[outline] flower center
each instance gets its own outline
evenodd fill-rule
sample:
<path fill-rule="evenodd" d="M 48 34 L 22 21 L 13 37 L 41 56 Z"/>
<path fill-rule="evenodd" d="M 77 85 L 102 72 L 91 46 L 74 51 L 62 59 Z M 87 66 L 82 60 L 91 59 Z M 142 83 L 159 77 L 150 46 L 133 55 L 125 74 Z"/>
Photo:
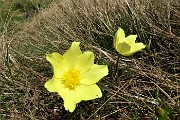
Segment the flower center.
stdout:
<path fill-rule="evenodd" d="M 62 78 L 61 78 L 65 86 L 66 87 L 72 90 L 74 90 L 79 83 L 80 81 L 80 72 L 78 70 L 74 69 L 71 69 L 67 71 L 62 75 Z"/>

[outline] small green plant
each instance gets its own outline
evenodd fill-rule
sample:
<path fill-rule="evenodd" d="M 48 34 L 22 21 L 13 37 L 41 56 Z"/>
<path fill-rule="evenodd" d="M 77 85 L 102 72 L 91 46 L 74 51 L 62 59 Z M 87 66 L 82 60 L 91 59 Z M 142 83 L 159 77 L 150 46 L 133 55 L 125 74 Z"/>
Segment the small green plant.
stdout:
<path fill-rule="evenodd" d="M 167 119 L 174 120 L 176 118 L 180 117 L 180 107 L 177 107 L 173 109 L 170 105 L 163 100 L 159 98 L 157 99 L 159 103 L 159 106 L 157 106 L 155 112 L 158 119 L 159 120 L 169 120 Z"/>
<path fill-rule="evenodd" d="M 52 0 L 16 0 L 16 2 L 14 4 L 14 8 L 15 10 L 19 10 L 26 13 L 25 16 L 27 17 L 31 16 L 29 15 L 32 14 L 36 13 L 41 9 L 47 7 L 48 4 L 51 3 Z"/>

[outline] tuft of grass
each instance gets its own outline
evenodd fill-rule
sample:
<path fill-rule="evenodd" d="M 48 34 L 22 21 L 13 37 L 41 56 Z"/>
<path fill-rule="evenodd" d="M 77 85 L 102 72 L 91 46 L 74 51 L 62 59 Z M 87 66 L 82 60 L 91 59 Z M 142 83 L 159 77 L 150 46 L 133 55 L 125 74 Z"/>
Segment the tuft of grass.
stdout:
<path fill-rule="evenodd" d="M 3 1 L 5 0 L 0 0 L 0 32 L 7 33 L 12 33 L 10 32 L 14 30 L 15 26 L 16 27 L 20 24 L 18 23 L 22 23 L 29 20 L 31 18 L 36 14 L 40 11 L 38 10 L 44 9 L 53 1 L 51 0 L 35 0 L 37 1 L 29 0 L 9 0 Z"/>
<path fill-rule="evenodd" d="M 179 61 L 180 55 L 180 41 L 179 30 L 180 26 L 179 19 L 180 9 L 179 11 L 180 2 L 177 0 L 171 1 L 165 0 L 157 1 L 153 0 L 135 1 L 126 0 L 122 1 L 116 0 L 62 0 L 54 0 L 48 8 L 39 11 L 37 15 L 28 22 L 22 23 L 20 27 L 15 27 L 11 32 L 7 31 L 8 35 L 2 34 L 3 49 L 1 49 L 2 57 L 2 69 L 0 82 L 1 86 L 0 89 L 1 99 L 0 106 L 1 118 L 8 119 L 97 119 L 155 119 L 156 108 L 162 107 L 157 98 L 164 99 L 164 103 L 173 110 L 173 119 L 179 117 L 178 109 L 180 98 L 180 76 L 180 65 Z M 56 52 L 64 53 L 70 45 L 72 41 L 80 41 L 82 50 L 90 50 L 95 52 L 95 62 L 99 64 L 108 64 L 109 68 L 109 75 L 98 83 L 102 90 L 103 94 L 103 98 L 90 101 L 83 101 L 77 107 L 75 112 L 71 114 L 64 110 L 63 105 L 63 101 L 57 94 L 47 92 L 44 86 L 45 81 L 51 78 L 52 74 L 51 66 L 45 59 L 44 55 L 49 52 Z M 138 40 L 148 45 L 146 49 L 130 57 L 121 57 L 119 63 L 118 69 L 119 73 L 117 80 L 114 80 L 115 64 L 117 57 L 117 53 L 114 49 L 112 44 L 114 35 L 118 27 L 122 27 L 127 34 L 138 34 Z M 2 24 L 9 28 L 4 22 Z M 8 23 L 13 23 L 13 20 Z"/>

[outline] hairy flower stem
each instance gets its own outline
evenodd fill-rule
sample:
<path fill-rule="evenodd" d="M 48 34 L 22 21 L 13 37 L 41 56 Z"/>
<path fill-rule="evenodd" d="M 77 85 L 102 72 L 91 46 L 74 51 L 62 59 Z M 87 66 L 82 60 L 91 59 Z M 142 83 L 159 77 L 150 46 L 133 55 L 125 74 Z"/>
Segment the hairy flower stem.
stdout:
<path fill-rule="evenodd" d="M 116 80 L 118 76 L 118 63 L 120 58 L 120 54 L 119 53 L 116 61 L 115 76 L 115 79 L 113 80 Z"/>

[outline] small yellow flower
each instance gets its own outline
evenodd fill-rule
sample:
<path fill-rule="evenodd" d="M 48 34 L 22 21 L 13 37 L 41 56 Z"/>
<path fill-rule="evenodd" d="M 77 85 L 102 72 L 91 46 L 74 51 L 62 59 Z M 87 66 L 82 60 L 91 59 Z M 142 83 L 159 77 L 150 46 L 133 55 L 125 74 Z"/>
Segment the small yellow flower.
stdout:
<path fill-rule="evenodd" d="M 73 112 L 75 108 L 77 103 L 81 102 L 83 100 L 89 100 L 102 97 L 102 93 L 100 89 L 96 84 L 99 80 L 108 74 L 108 70 L 107 65 L 98 65 L 94 64 L 94 56 L 93 52 L 86 52 L 82 53 L 79 46 L 80 42 L 73 42 L 70 48 L 62 55 L 58 53 L 54 52 L 52 54 L 48 54 L 46 55 L 46 59 L 50 62 L 53 68 L 54 73 L 53 78 L 45 83 L 45 88 L 50 92 L 56 92 L 62 97 L 64 101 L 64 105 L 65 109 L 71 112 Z"/>
<path fill-rule="evenodd" d="M 115 35 L 114 42 L 113 40 L 114 47 L 118 52 L 120 54 L 124 56 L 130 56 L 144 48 L 145 48 L 145 45 L 144 44 L 140 42 L 141 43 L 135 43 L 135 41 L 137 37 L 137 35 L 130 35 L 126 37 L 125 36 L 124 30 L 121 28 L 119 28 Z"/>

